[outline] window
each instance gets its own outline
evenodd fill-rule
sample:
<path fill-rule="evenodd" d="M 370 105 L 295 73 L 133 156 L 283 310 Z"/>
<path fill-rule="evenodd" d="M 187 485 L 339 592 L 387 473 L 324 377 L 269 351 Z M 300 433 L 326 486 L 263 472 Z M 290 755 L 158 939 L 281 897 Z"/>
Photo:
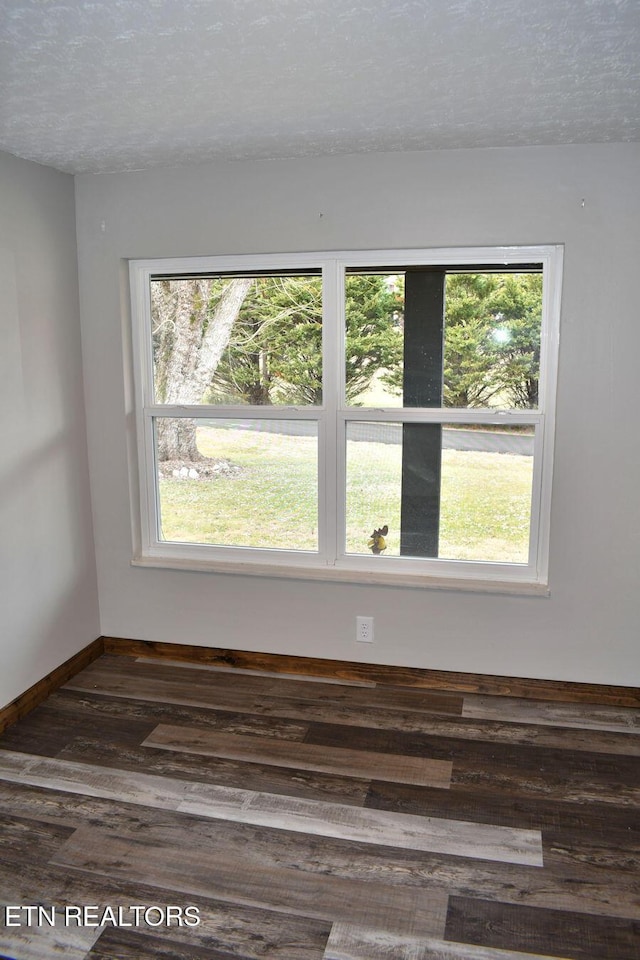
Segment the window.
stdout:
<path fill-rule="evenodd" d="M 472 588 L 535 587 L 546 583 L 562 249 L 550 247 L 382 251 L 131 262 L 131 275 L 140 485 L 140 550 L 135 562 L 378 582 L 463 584 Z"/>

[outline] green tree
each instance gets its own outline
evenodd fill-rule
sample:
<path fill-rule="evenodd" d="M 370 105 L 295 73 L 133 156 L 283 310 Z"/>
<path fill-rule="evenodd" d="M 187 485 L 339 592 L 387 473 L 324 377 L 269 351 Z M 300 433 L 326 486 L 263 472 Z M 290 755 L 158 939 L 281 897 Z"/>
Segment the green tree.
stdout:
<path fill-rule="evenodd" d="M 443 370 L 443 406 L 462 408 L 474 408 L 504 405 L 520 408 L 529 408 L 537 405 L 540 356 L 540 340 L 542 277 L 539 273 L 512 274 L 488 272 L 452 273 L 447 273 L 445 291 L 445 324 Z M 392 391 L 402 392 L 403 367 L 399 363 L 382 380 Z M 395 292 L 401 301 L 397 311 L 402 316 L 402 283 L 399 275 Z"/>
<path fill-rule="evenodd" d="M 398 278 L 375 274 L 350 274 L 345 280 L 346 344 L 345 355 L 347 400 L 352 402 L 368 388 L 376 374 L 383 372 L 383 381 L 387 384 L 393 384 L 402 363 L 402 346 L 401 317 L 402 299 L 398 284 Z"/>
<path fill-rule="evenodd" d="M 320 403 L 322 394 L 322 317 L 321 278 L 316 276 L 277 277 L 256 277 L 253 287 L 244 302 L 211 386 L 211 399 L 215 402 L 267 405 L 275 403 Z"/>
<path fill-rule="evenodd" d="M 497 342 L 492 336 L 493 319 L 491 302 L 499 283 L 497 275 L 486 273 L 447 274 L 445 292 L 445 337 L 443 391 L 444 406 L 459 407 L 482 407 L 490 405 L 493 398 L 500 388 L 494 377 Z"/>
<path fill-rule="evenodd" d="M 504 275 L 490 300 L 490 307 L 495 322 L 493 338 L 497 340 L 496 359 L 493 377 L 500 393 L 509 405 L 519 408 L 535 408 L 538 403 L 540 360 L 540 339 L 542 308 L 542 274 L 538 273 Z"/>
<path fill-rule="evenodd" d="M 262 404 L 322 404 L 322 289 L 320 276 L 258 278 L 244 302 L 211 388 L 211 396 L 218 402 Z M 398 366 L 401 355 L 401 336 L 394 322 L 395 297 L 384 277 L 376 275 L 351 275 L 346 278 L 346 389 L 348 400 L 353 400 L 366 389 L 378 371 Z"/>

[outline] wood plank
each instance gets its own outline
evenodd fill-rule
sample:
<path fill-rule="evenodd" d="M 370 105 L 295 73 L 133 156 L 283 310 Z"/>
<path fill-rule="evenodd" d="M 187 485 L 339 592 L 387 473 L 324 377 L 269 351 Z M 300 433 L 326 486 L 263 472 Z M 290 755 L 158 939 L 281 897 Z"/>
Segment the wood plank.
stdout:
<path fill-rule="evenodd" d="M 168 658 L 179 661 L 218 664 L 226 666 L 298 674 L 310 673 L 319 676 L 371 681 L 384 685 L 390 684 L 460 693 L 472 693 L 524 698 L 640 707 L 640 690 L 636 687 L 582 683 L 544 679 L 507 677 L 363 663 L 348 661 L 303 657 L 180 644 L 107 637 L 103 637 L 105 653 L 130 657 Z"/>
<path fill-rule="evenodd" d="M 563 910 L 539 909 L 495 903 L 463 897 L 452 897 L 448 913 L 445 939 L 480 944 L 501 949 L 543 953 L 572 960 L 638 960 L 640 942 L 638 934 L 638 920 L 580 915 Z"/>
<path fill-rule="evenodd" d="M 13 752 L 2 750 L 0 753 L 0 766 L 1 774 L 0 778 L 3 779 L 19 781 L 22 774 L 38 762 L 38 758 L 28 753 Z"/>
<path fill-rule="evenodd" d="M 100 928 L 50 926 L 46 924 L 42 926 L 23 926 L 8 928 L 4 925 L 0 927 L 0 951 L 7 960 L 51 960 L 56 957 L 63 957 L 67 960 L 85 960 L 89 951 L 101 933 Z M 44 904 L 50 909 L 51 904 Z"/>
<path fill-rule="evenodd" d="M 236 954 L 232 954 L 208 947 L 196 945 L 192 942 L 182 943 L 172 938 L 155 936 L 146 933 L 132 932 L 122 929 L 107 928 L 101 935 L 87 955 L 85 960 L 160 960 L 244 960 Z"/>
<path fill-rule="evenodd" d="M 170 751 L 161 751 L 155 748 L 133 747 L 115 742 L 105 742 L 99 739 L 79 737 L 57 755 L 61 759 L 105 767 L 236 788 L 251 789 L 303 798 L 332 801 L 363 807 L 370 781 L 295 769 L 286 769 Z"/>
<path fill-rule="evenodd" d="M 59 760 L 39 760 L 22 770 L 4 769 L 4 754 L 0 754 L 0 778 L 38 786 L 49 786 L 57 790 L 125 801 L 161 809 L 173 809 L 209 818 L 224 819 L 375 844 L 541 866 L 542 862 L 541 834 L 534 830 L 517 830 L 489 825 L 416 817 L 317 801 L 306 801 L 276 795 L 196 783 L 119 770 L 109 770 L 91 765 Z"/>
<path fill-rule="evenodd" d="M 57 708 L 56 701 L 49 700 L 45 703 L 40 705 L 27 716 L 4 732 L 0 740 L 0 748 L 16 752 L 26 751 L 43 756 L 54 757 L 79 736 L 97 736 L 109 740 L 116 740 L 124 744 L 138 744 L 154 729 L 155 723 L 119 716 L 115 713 L 109 716 L 96 716 L 86 712 L 79 715 L 68 712 L 64 713 Z"/>
<path fill-rule="evenodd" d="M 166 822 L 166 817 L 171 817 L 171 812 L 129 803 L 123 800 L 77 794 L 71 804 L 68 792 L 56 790 L 50 786 L 41 787 L 0 779 L 0 810 L 4 816 L 19 817 L 34 821 L 67 827 L 74 831 L 78 826 L 99 823 L 105 828 L 118 828 L 123 832 L 144 830 L 149 822 L 160 823 Z"/>
<path fill-rule="evenodd" d="M 239 808 L 235 796 L 228 803 L 215 787 L 196 784 L 179 805 L 179 810 L 202 816 L 221 816 L 243 822 L 366 843 L 512 863 L 542 866 L 541 834 L 535 830 L 522 830 L 443 819 L 439 820 L 358 808 L 318 801 L 307 801 L 258 793 L 248 796 Z M 218 808 L 218 796 L 222 802 Z"/>
<path fill-rule="evenodd" d="M 537 954 L 498 950 L 465 944 L 457 944 L 431 938 L 416 938 L 392 936 L 383 931 L 361 927 L 347 923 L 335 923 L 332 928 L 325 952 L 323 960 L 553 960 L 553 958 Z"/>
<path fill-rule="evenodd" d="M 431 955 L 426 952 L 428 948 L 427 941 L 423 938 L 394 935 L 388 932 L 360 926 L 350 923 L 340 922 L 333 925 L 322 960 L 425 960 Z"/>
<path fill-rule="evenodd" d="M 320 845 L 315 835 L 290 831 L 275 831 L 269 828 L 246 823 L 206 818 L 166 809 L 153 808 L 94 797 L 78 796 L 70 805 L 68 795 L 63 792 L 18 784 L 0 783 L 0 807 L 7 816 L 21 816 L 67 828 L 100 824 L 102 829 L 125 835 L 145 836 L 151 842 L 197 845 L 202 841 L 215 843 L 217 849 L 232 859 L 248 845 L 265 868 L 283 866 L 298 869 L 301 863 L 308 864 L 308 870 L 359 880 L 377 879 L 386 883 L 421 885 L 425 855 L 415 851 L 352 843 L 347 840 L 325 837 Z M 63 839 L 70 835 L 71 830 L 66 829 Z"/>
<path fill-rule="evenodd" d="M 188 903 L 171 889 L 150 886 L 143 882 L 131 882 L 113 877 L 98 877 L 40 862 L 25 861 L 21 870 L 0 863 L 0 898 L 4 903 L 56 905 L 60 907 L 87 904 L 128 908 L 130 904 L 195 906 L 199 911 L 200 925 L 188 929 L 171 927 L 172 940 L 231 954 L 239 959 L 261 960 L 320 960 L 330 929 L 329 922 L 312 920 L 202 897 L 189 897 Z M 36 929 L 4 927 L 2 945 L 10 956 L 20 960 L 25 956 L 40 960 L 50 960 L 55 956 L 74 957 L 74 927 L 67 929 L 57 926 L 59 940 L 41 939 Z M 101 931 L 96 928 L 83 928 L 98 935 Z M 60 949 L 55 953 L 53 948 L 59 941 Z M 27 954 L 25 944 L 29 944 L 31 952 Z"/>
<path fill-rule="evenodd" d="M 482 793 L 493 791 L 512 796 L 544 795 L 566 800 L 605 802 L 619 806 L 636 804 L 640 799 L 640 765 L 634 756 L 565 750 L 549 747 L 491 743 L 426 735 L 417 732 L 379 731 L 358 727 L 349 731 L 350 744 L 359 749 L 369 749 L 411 756 L 427 756 L 454 761 L 452 787 Z M 341 725 L 311 724 L 305 741 L 320 741 L 328 747 L 337 746 L 345 738 Z M 382 771 L 379 781 L 385 777 Z"/>
<path fill-rule="evenodd" d="M 104 651 L 103 638 L 98 638 L 46 675 L 9 703 L 0 709 L 0 733 L 12 724 L 28 714 L 34 708 L 41 703 L 55 690 L 94 660 L 102 655 Z"/>
<path fill-rule="evenodd" d="M 238 712 L 190 707 L 180 704 L 167 704 L 160 702 L 117 698 L 101 695 L 95 692 L 85 693 L 64 688 L 57 691 L 47 700 L 47 706 L 61 715 L 69 714 L 81 721 L 96 719 L 100 731 L 103 718 L 116 717 L 123 721 L 144 721 L 154 726 L 160 723 L 175 723 L 239 734 L 262 735 L 284 740 L 299 742 L 305 739 L 309 724 L 292 720 L 259 716 Z"/>
<path fill-rule="evenodd" d="M 331 921 L 335 919 L 354 920 L 368 926 L 376 919 L 380 928 L 415 935 L 442 936 L 448 896 L 439 891 L 387 886 L 376 882 L 362 883 L 307 873 L 303 870 L 265 869 L 253 858 L 249 848 L 242 857 L 227 861 L 218 856 L 215 847 L 201 844 L 197 847 L 148 845 L 144 840 L 133 837 L 116 837 L 99 830 L 80 828 L 58 852 L 52 862 L 59 866 L 83 871 L 90 874 L 139 880 L 190 895 L 200 895 L 235 903 L 266 908 L 287 914 Z"/>
<path fill-rule="evenodd" d="M 469 718 L 496 720 L 506 722 L 528 723 L 558 727 L 576 727 L 588 730 L 598 730 L 639 735 L 640 731 L 640 710 L 622 706 L 610 707 L 594 704 L 585 704 L 582 709 L 577 709 L 575 704 L 567 705 L 549 701 L 529 702 L 518 699 L 508 698 L 496 699 L 484 696 L 467 696 L 464 703 L 463 716 Z"/>
<path fill-rule="evenodd" d="M 591 802 L 574 802 L 538 796 L 531 797 L 492 790 L 459 790 L 454 786 L 444 794 L 440 790 L 373 781 L 365 802 L 365 807 L 434 817 L 447 816 L 457 819 L 508 826 L 575 830 L 584 833 L 606 833 L 609 829 L 635 838 L 640 832 L 640 818 L 634 806 L 617 807 L 611 804 Z"/>
<path fill-rule="evenodd" d="M 640 838 L 637 832 L 633 833 L 627 830 L 603 829 L 599 831 L 588 831 L 572 829 L 560 829 L 556 827 L 543 830 L 543 848 L 545 865 L 549 867 L 556 865 L 567 865 L 576 868 L 576 873 L 580 873 L 584 865 L 593 866 L 623 876 L 629 873 L 637 878 L 640 867 Z M 636 810 L 636 821 L 640 820 Z"/>
<path fill-rule="evenodd" d="M 145 837 L 117 837 L 96 828 L 78 830 L 55 856 L 52 863 L 100 873 L 133 881 L 140 879 L 190 895 L 202 895 L 322 919 L 343 920 L 409 935 L 443 936 L 438 931 L 415 928 L 408 913 L 397 914 L 398 904 L 422 911 L 434 896 L 438 903 L 450 887 L 472 890 L 489 880 L 495 890 L 495 899 L 500 907 L 500 889 L 518 906 L 557 907 L 564 910 L 576 904 L 587 919 L 598 904 L 593 889 L 593 870 L 577 883 L 575 874 L 564 874 L 554 881 L 542 871 L 510 865 L 499 867 L 478 862 L 477 872 L 462 860 L 429 857 L 422 866 L 422 883 L 384 883 L 377 878 L 363 881 L 307 871 L 303 862 L 297 869 L 275 867 L 256 854 L 250 844 L 229 854 L 226 848 L 200 838 L 197 844 L 150 841 Z M 612 875 L 602 870 L 601 884 L 605 910 L 599 918 L 620 919 L 625 909 L 633 910 L 637 918 L 638 882 L 629 881 L 624 898 L 618 898 L 618 890 L 610 885 Z M 336 906 L 339 894 L 345 898 L 344 910 Z M 317 912 L 311 902 L 315 897 L 319 900 Z M 367 906 L 366 890 L 370 891 L 372 898 Z M 386 915 L 382 905 L 387 903 L 390 913 Z M 508 943 L 505 948 L 522 949 Z M 349 913 L 350 899 L 354 909 Z"/>
<path fill-rule="evenodd" d="M 429 732 L 431 711 L 397 711 L 359 705 L 317 702 L 309 699 L 279 698 L 243 692 L 226 686 L 213 691 L 200 689 L 190 680 L 160 679 L 144 679 L 102 671 L 89 674 L 85 671 L 64 686 L 65 690 L 143 701 L 217 710 L 244 712 L 249 715 L 287 719 L 302 722 L 316 721 L 325 722 L 338 722 L 346 726 L 366 726 L 374 728 Z"/>
<path fill-rule="evenodd" d="M 558 865 L 543 869 L 512 864 L 503 864 L 431 854 L 425 855 L 422 865 L 413 864 L 413 872 L 405 867 L 408 876 L 421 875 L 423 883 L 448 891 L 450 895 L 477 897 L 492 902 L 544 909 L 560 909 L 587 916 L 597 916 L 601 918 L 633 918 L 637 923 L 640 918 L 639 906 L 640 882 L 637 875 L 630 871 L 624 876 L 617 871 L 584 865 L 579 867 Z"/>
<path fill-rule="evenodd" d="M 264 764 L 316 771 L 367 779 L 383 774 L 386 781 L 430 786 L 445 789 L 450 785 L 452 765 L 450 761 L 434 760 L 356 750 L 343 747 L 327 748 L 306 743 L 298 744 L 294 751 L 290 744 L 265 737 L 253 737 L 213 732 L 192 727 L 160 724 L 147 736 L 142 745 L 188 753 L 193 753 Z"/>
<path fill-rule="evenodd" d="M 53 855 L 58 848 L 67 840 L 74 830 L 69 826 L 48 823 L 22 816 L 12 816 L 5 813 L 0 813 L 0 860 L 5 863 L 12 863 L 19 866 L 26 859 L 46 858 Z"/>
<path fill-rule="evenodd" d="M 324 837 L 320 846 L 314 834 L 289 830 L 276 830 L 247 823 L 204 818 L 165 809 L 151 808 L 98 798 L 81 796 L 71 805 L 63 792 L 0 783 L 0 806 L 9 814 L 19 811 L 27 812 L 31 818 L 42 817 L 43 821 L 66 826 L 92 826 L 98 823 L 106 830 L 124 835 L 144 836 L 149 843 L 197 845 L 204 843 L 214 844 L 217 851 L 232 859 L 248 847 L 264 869 L 283 866 L 298 870 L 301 864 L 308 864 L 309 871 L 361 881 L 375 879 L 386 884 L 424 886 L 424 869 L 429 862 L 423 853 L 415 850 L 358 843 L 338 838 Z M 535 873 L 538 868 L 526 868 Z"/>
<path fill-rule="evenodd" d="M 429 736 L 444 737 L 451 741 L 490 743 L 518 746 L 546 747 L 573 752 L 640 757 L 640 738 L 636 734 L 567 727 L 543 726 L 532 723 L 510 722 L 436 715 L 431 713 L 428 720 Z M 407 752 L 407 745 L 416 742 L 405 735 L 411 731 L 383 730 L 367 727 L 363 723 L 361 727 L 349 732 L 349 743 L 359 748 L 392 752 Z M 344 737 L 343 725 L 313 721 L 308 726 L 305 742 L 330 746 L 338 742 L 340 736 Z"/>
<path fill-rule="evenodd" d="M 109 798 L 158 808 L 175 809 L 193 785 L 189 782 L 170 778 L 102 768 L 92 765 L 52 759 L 35 758 L 25 754 L 15 754 L 3 750 L 0 754 L 0 779 L 9 781 L 50 788 L 68 793 Z"/>
<path fill-rule="evenodd" d="M 634 915 L 638 910 L 639 882 L 634 870 L 621 871 L 585 862 L 545 862 L 544 868 L 469 859 L 325 837 L 319 842 L 315 835 L 193 816 L 165 809 L 155 809 L 79 795 L 71 805 L 63 793 L 23 787 L 23 794 L 15 796 L 19 785 L 2 784 L 2 806 L 8 814 L 27 813 L 32 818 L 40 817 L 56 823 L 92 826 L 100 823 L 108 832 L 144 837 L 149 844 L 197 846 L 208 844 L 228 860 L 235 860 L 247 847 L 264 870 L 286 867 L 357 881 L 375 880 L 388 885 L 429 887 L 455 894 L 471 895 L 499 901 L 551 907 L 560 906 L 571 911 L 616 916 Z"/>
<path fill-rule="evenodd" d="M 588 765 L 577 764 L 578 756 L 565 755 L 564 768 L 556 762 L 548 764 L 542 762 L 537 770 L 526 757 L 521 764 L 512 758 L 506 759 L 499 756 L 489 765 L 484 758 L 473 759 L 465 757 L 455 763 L 451 782 L 457 790 L 478 793 L 492 792 L 513 797 L 545 797 L 561 803 L 567 802 L 609 804 L 614 807 L 629 807 L 637 810 L 640 803 L 640 766 L 635 758 L 619 757 L 611 758 L 615 763 L 615 773 L 604 763 L 594 763 L 591 770 Z M 608 759 L 598 755 L 601 761 Z"/>
<path fill-rule="evenodd" d="M 148 845 L 160 846 L 180 844 L 199 848 L 208 845 L 224 858 L 235 862 L 245 849 L 251 849 L 253 859 L 266 872 L 283 867 L 296 871 L 302 866 L 310 871 L 341 878 L 346 882 L 375 880 L 386 885 L 403 887 L 410 886 L 490 897 L 496 900 L 544 906 L 558 905 L 587 913 L 596 911 L 602 915 L 618 916 L 637 910 L 638 882 L 631 873 L 622 884 L 615 873 L 601 869 L 545 871 L 530 867 L 467 861 L 458 858 L 429 856 L 413 851 L 384 850 L 378 847 L 365 848 L 342 841 L 326 839 L 320 849 L 310 836 L 290 834 L 277 835 L 265 829 L 214 821 L 209 823 L 192 818 L 181 817 L 166 811 L 152 811 L 141 808 L 138 818 L 126 813 L 123 822 L 134 836 L 143 837 Z M 82 822 L 94 825 L 104 815 L 99 805 L 92 808 L 90 800 L 84 798 Z M 118 833 L 118 814 L 107 812 L 106 821 L 111 824 L 110 831 Z"/>
<path fill-rule="evenodd" d="M 109 675 L 147 681 L 166 680 L 168 672 L 173 680 L 186 682 L 214 703 L 218 692 L 232 690 L 245 696 L 261 696 L 282 699 L 308 700 L 327 706 L 374 707 L 379 710 L 424 711 L 461 715 L 463 697 L 418 689 L 351 686 L 310 679 L 305 683 L 272 674 L 265 676 L 259 674 L 200 670 L 189 665 L 171 663 L 169 671 L 165 664 L 143 659 L 132 661 L 122 658 L 105 656 L 82 672 L 82 679 L 102 678 Z"/>

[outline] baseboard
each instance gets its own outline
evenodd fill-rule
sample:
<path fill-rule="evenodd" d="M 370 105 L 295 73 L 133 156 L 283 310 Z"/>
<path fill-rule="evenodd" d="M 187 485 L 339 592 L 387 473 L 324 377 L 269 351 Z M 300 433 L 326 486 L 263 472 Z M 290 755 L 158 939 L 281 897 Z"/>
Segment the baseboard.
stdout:
<path fill-rule="evenodd" d="M 640 707 L 640 688 L 610 685 L 522 678 L 443 671 L 387 665 L 380 665 L 306 657 L 245 651 L 109 637 L 102 637 L 104 653 L 133 657 L 161 658 L 190 663 L 299 675 L 310 675 L 327 678 L 373 682 L 383 685 L 404 686 L 451 692 L 482 694 L 564 702 L 576 702 L 615 706 Z"/>
<path fill-rule="evenodd" d="M 61 686 L 96 659 L 104 652 L 103 638 L 99 637 L 37 682 L 3 708 L 0 708 L 0 733 L 27 714 L 46 699 Z"/>

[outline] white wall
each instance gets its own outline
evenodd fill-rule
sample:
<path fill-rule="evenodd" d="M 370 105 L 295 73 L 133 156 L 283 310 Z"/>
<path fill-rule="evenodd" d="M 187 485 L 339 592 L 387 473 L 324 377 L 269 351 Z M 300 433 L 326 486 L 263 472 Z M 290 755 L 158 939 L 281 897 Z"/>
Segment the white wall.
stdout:
<path fill-rule="evenodd" d="M 103 634 L 317 656 L 499 674 L 640 685 L 640 432 L 638 425 L 640 214 L 640 144 L 437 152 L 210 165 L 195 168 L 77 178 L 81 305 L 87 387 L 90 454 Z M 361 586 L 133 568 L 126 438 L 132 415 L 126 397 L 126 258 L 327 249 L 535 243 L 566 244 L 549 598 L 506 597 L 424 589 Z M 375 616 L 376 644 L 368 649 L 353 642 L 357 614 Z"/>
<path fill-rule="evenodd" d="M 84 414 L 80 337 L 73 177 L 0 153 L 0 406 L 2 410 L 0 443 L 0 706 L 4 705 L 100 634 Z"/>

